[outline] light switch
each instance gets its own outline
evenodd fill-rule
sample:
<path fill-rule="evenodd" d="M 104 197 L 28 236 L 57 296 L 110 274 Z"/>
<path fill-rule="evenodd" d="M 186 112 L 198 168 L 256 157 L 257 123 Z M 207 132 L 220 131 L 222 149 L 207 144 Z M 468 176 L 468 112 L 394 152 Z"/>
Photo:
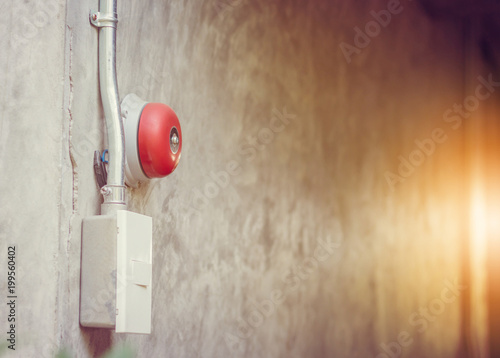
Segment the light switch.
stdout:
<path fill-rule="evenodd" d="M 117 214 L 117 279 L 116 302 L 116 333 L 136 333 L 151 334 L 152 262 L 152 218 L 128 211 L 120 210 Z"/>

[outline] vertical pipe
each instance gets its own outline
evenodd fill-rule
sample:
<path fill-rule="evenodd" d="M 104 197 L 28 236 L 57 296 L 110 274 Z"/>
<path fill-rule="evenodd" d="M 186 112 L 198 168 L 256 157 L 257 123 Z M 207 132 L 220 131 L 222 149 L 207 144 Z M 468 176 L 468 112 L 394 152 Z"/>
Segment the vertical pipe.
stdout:
<path fill-rule="evenodd" d="M 116 34 L 117 12 L 117 0 L 100 0 L 99 7 L 99 75 L 101 98 L 106 121 L 107 134 L 108 138 L 109 160 L 108 172 L 106 185 L 101 191 L 104 197 L 104 201 L 101 207 L 101 214 L 112 214 L 117 210 L 126 209 L 124 177 L 125 157 L 125 149 L 123 124 L 121 120 L 121 114 L 116 72 Z"/>

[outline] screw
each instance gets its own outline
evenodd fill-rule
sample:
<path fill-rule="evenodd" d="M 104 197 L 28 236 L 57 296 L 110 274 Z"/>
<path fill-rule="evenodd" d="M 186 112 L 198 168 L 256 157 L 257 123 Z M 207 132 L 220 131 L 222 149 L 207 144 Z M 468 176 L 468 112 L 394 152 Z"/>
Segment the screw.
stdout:
<path fill-rule="evenodd" d="M 103 186 L 100 191 L 103 196 L 107 196 L 111 194 L 111 189 L 109 187 L 105 186 Z"/>
<path fill-rule="evenodd" d="M 175 146 L 179 144 L 179 139 L 177 135 L 177 134 L 174 133 L 171 139 L 172 144 Z"/>
<path fill-rule="evenodd" d="M 180 142 L 179 134 L 176 127 L 172 127 L 170 133 L 170 149 L 174 155 L 175 154 L 176 154 L 179 148 Z"/>
<path fill-rule="evenodd" d="M 93 15 L 92 13 L 92 17 L 91 17 L 93 21 L 96 21 L 98 16 L 97 15 L 95 12 Z"/>

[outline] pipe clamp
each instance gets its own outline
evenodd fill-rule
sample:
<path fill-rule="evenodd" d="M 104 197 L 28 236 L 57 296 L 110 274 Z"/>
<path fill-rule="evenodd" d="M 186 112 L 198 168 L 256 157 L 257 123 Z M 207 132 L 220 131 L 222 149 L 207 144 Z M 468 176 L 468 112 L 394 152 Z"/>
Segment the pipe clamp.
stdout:
<path fill-rule="evenodd" d="M 89 15 L 90 21 L 92 25 L 98 28 L 105 27 L 111 27 L 116 28 L 117 26 L 118 18 L 116 13 L 103 13 L 96 11 L 91 10 Z"/>

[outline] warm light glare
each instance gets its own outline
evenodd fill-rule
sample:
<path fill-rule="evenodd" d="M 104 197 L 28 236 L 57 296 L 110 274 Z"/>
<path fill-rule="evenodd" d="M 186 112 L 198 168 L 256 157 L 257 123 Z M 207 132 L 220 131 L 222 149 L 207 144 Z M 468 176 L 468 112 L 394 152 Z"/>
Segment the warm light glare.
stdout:
<path fill-rule="evenodd" d="M 487 225 L 484 195 L 482 188 L 478 185 L 475 185 L 472 192 L 471 205 L 471 228 L 472 242 L 476 244 L 484 243 L 485 239 L 486 231 L 486 225 Z"/>

